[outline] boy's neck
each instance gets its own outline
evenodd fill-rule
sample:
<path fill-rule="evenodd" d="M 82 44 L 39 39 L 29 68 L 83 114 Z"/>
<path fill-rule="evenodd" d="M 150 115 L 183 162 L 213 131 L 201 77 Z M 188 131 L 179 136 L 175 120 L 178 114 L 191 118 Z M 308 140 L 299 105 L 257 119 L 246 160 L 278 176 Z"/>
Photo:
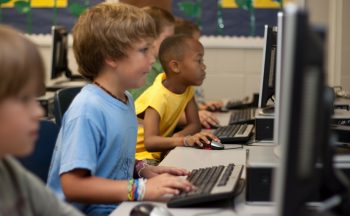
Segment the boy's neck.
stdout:
<path fill-rule="evenodd" d="M 123 101 L 123 102 L 127 100 L 125 93 L 125 91 L 126 89 L 122 87 L 116 79 L 107 75 L 104 75 L 100 74 L 102 75 L 94 79 L 94 83 L 95 83 L 101 88 L 109 94 L 110 94 L 115 97 L 119 100 Z"/>
<path fill-rule="evenodd" d="M 166 79 L 164 79 L 162 83 L 164 87 L 168 89 L 170 91 L 176 94 L 183 94 L 186 90 L 188 86 L 189 85 L 184 85 L 181 81 L 176 79 L 173 77 L 166 77 Z"/>

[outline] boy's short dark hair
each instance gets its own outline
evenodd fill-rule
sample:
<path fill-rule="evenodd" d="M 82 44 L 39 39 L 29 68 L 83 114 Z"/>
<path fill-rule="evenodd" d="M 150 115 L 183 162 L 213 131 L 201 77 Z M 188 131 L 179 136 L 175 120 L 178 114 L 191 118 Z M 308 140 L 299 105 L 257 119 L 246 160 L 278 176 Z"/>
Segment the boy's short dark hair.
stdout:
<path fill-rule="evenodd" d="M 149 6 L 142 8 L 144 11 L 152 17 L 155 23 L 157 35 L 157 37 L 161 34 L 165 27 L 176 24 L 175 23 L 175 19 L 173 15 L 169 12 L 168 11 L 155 6 Z"/>
<path fill-rule="evenodd" d="M 161 43 L 159 51 L 159 58 L 162 66 L 164 70 L 167 74 L 171 71 L 170 70 L 168 66 L 169 61 L 174 60 L 182 60 L 184 54 L 189 47 L 189 41 L 193 40 L 195 39 L 191 36 L 185 35 L 181 34 L 183 35 L 175 35 L 168 37 Z"/>
<path fill-rule="evenodd" d="M 44 64 L 36 45 L 18 31 L 8 26 L 0 25 L 0 96 L 0 101 L 1 101 L 9 97 L 16 96 L 29 81 L 35 81 L 36 83 L 38 96 L 46 91 L 44 83 L 45 79 L 45 73 Z"/>
<path fill-rule="evenodd" d="M 101 3 L 89 9 L 79 17 L 73 29 L 73 49 L 79 68 L 79 72 L 86 78 L 90 80 L 94 80 L 101 70 L 105 63 L 106 58 L 121 59 L 127 56 L 127 50 L 133 47 L 133 43 L 143 40 L 153 39 L 156 38 L 156 33 L 154 21 L 147 13 L 140 9 L 130 5 L 119 3 Z"/>
<path fill-rule="evenodd" d="M 184 34 L 189 36 L 193 36 L 196 32 L 200 32 L 200 30 L 198 26 L 194 23 L 192 21 L 179 18 L 180 19 L 176 19 L 175 24 L 174 34 Z"/>

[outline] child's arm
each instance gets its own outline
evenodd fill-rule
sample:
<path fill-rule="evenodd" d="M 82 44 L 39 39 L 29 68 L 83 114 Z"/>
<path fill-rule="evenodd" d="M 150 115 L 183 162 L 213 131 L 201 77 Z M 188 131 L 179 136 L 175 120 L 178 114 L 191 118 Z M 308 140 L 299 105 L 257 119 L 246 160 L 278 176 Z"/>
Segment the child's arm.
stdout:
<path fill-rule="evenodd" d="M 153 152 L 166 151 L 174 148 L 177 146 L 183 146 L 184 142 L 184 138 L 182 137 L 164 137 L 160 135 L 159 134 L 159 130 L 160 116 L 156 110 L 150 107 L 148 107 L 145 112 L 144 117 L 143 125 L 144 127 L 144 140 L 147 151 Z"/>
<path fill-rule="evenodd" d="M 201 147 L 203 146 L 201 140 L 208 142 L 208 136 L 212 139 L 218 140 L 215 136 L 209 133 L 198 133 L 201 129 L 198 114 L 197 106 L 193 97 L 186 107 L 185 110 L 187 120 L 187 124 L 184 129 L 177 133 L 172 137 L 164 137 L 159 135 L 159 127 L 160 117 L 157 111 L 150 107 L 146 109 L 143 123 L 144 127 L 144 131 L 145 147 L 147 151 L 154 152 L 158 152 L 170 150 L 178 146 L 185 146 L 185 140 L 189 142 L 186 143 L 191 146 L 197 145 Z M 186 135 L 195 134 L 191 139 L 186 139 Z"/>
<path fill-rule="evenodd" d="M 111 180 L 93 176 L 91 176 L 89 170 L 79 169 L 74 170 L 61 175 L 61 182 L 64 193 L 67 199 L 70 201 L 86 203 L 116 203 L 128 200 L 128 180 Z M 144 196 L 144 200 L 161 200 L 165 194 L 178 194 L 180 190 L 188 191 L 192 190 L 192 186 L 189 182 L 178 177 L 167 174 L 162 174 L 148 180 L 146 183 L 146 191 Z"/>
<path fill-rule="evenodd" d="M 197 105 L 194 98 L 192 98 L 187 105 L 185 109 L 186 122 L 186 126 L 180 131 L 177 134 L 176 132 L 176 136 L 185 136 L 193 134 L 200 132 L 201 128 L 201 125 L 198 113 L 198 110 Z"/>

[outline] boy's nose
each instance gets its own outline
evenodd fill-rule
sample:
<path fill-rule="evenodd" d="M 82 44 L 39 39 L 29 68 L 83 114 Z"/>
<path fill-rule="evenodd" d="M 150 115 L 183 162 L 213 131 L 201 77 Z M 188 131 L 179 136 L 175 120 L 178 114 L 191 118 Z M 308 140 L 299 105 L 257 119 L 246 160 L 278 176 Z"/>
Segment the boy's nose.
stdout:
<path fill-rule="evenodd" d="M 150 62 L 151 64 L 155 63 L 156 57 L 153 53 L 150 55 Z"/>

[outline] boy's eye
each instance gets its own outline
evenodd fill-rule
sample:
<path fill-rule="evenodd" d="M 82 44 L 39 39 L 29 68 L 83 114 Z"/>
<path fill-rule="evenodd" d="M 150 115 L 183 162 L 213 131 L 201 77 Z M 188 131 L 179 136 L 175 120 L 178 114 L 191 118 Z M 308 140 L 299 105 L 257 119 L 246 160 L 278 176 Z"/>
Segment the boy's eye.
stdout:
<path fill-rule="evenodd" d="M 139 50 L 141 53 L 148 53 L 146 52 L 150 49 L 147 47 L 143 48 Z"/>

